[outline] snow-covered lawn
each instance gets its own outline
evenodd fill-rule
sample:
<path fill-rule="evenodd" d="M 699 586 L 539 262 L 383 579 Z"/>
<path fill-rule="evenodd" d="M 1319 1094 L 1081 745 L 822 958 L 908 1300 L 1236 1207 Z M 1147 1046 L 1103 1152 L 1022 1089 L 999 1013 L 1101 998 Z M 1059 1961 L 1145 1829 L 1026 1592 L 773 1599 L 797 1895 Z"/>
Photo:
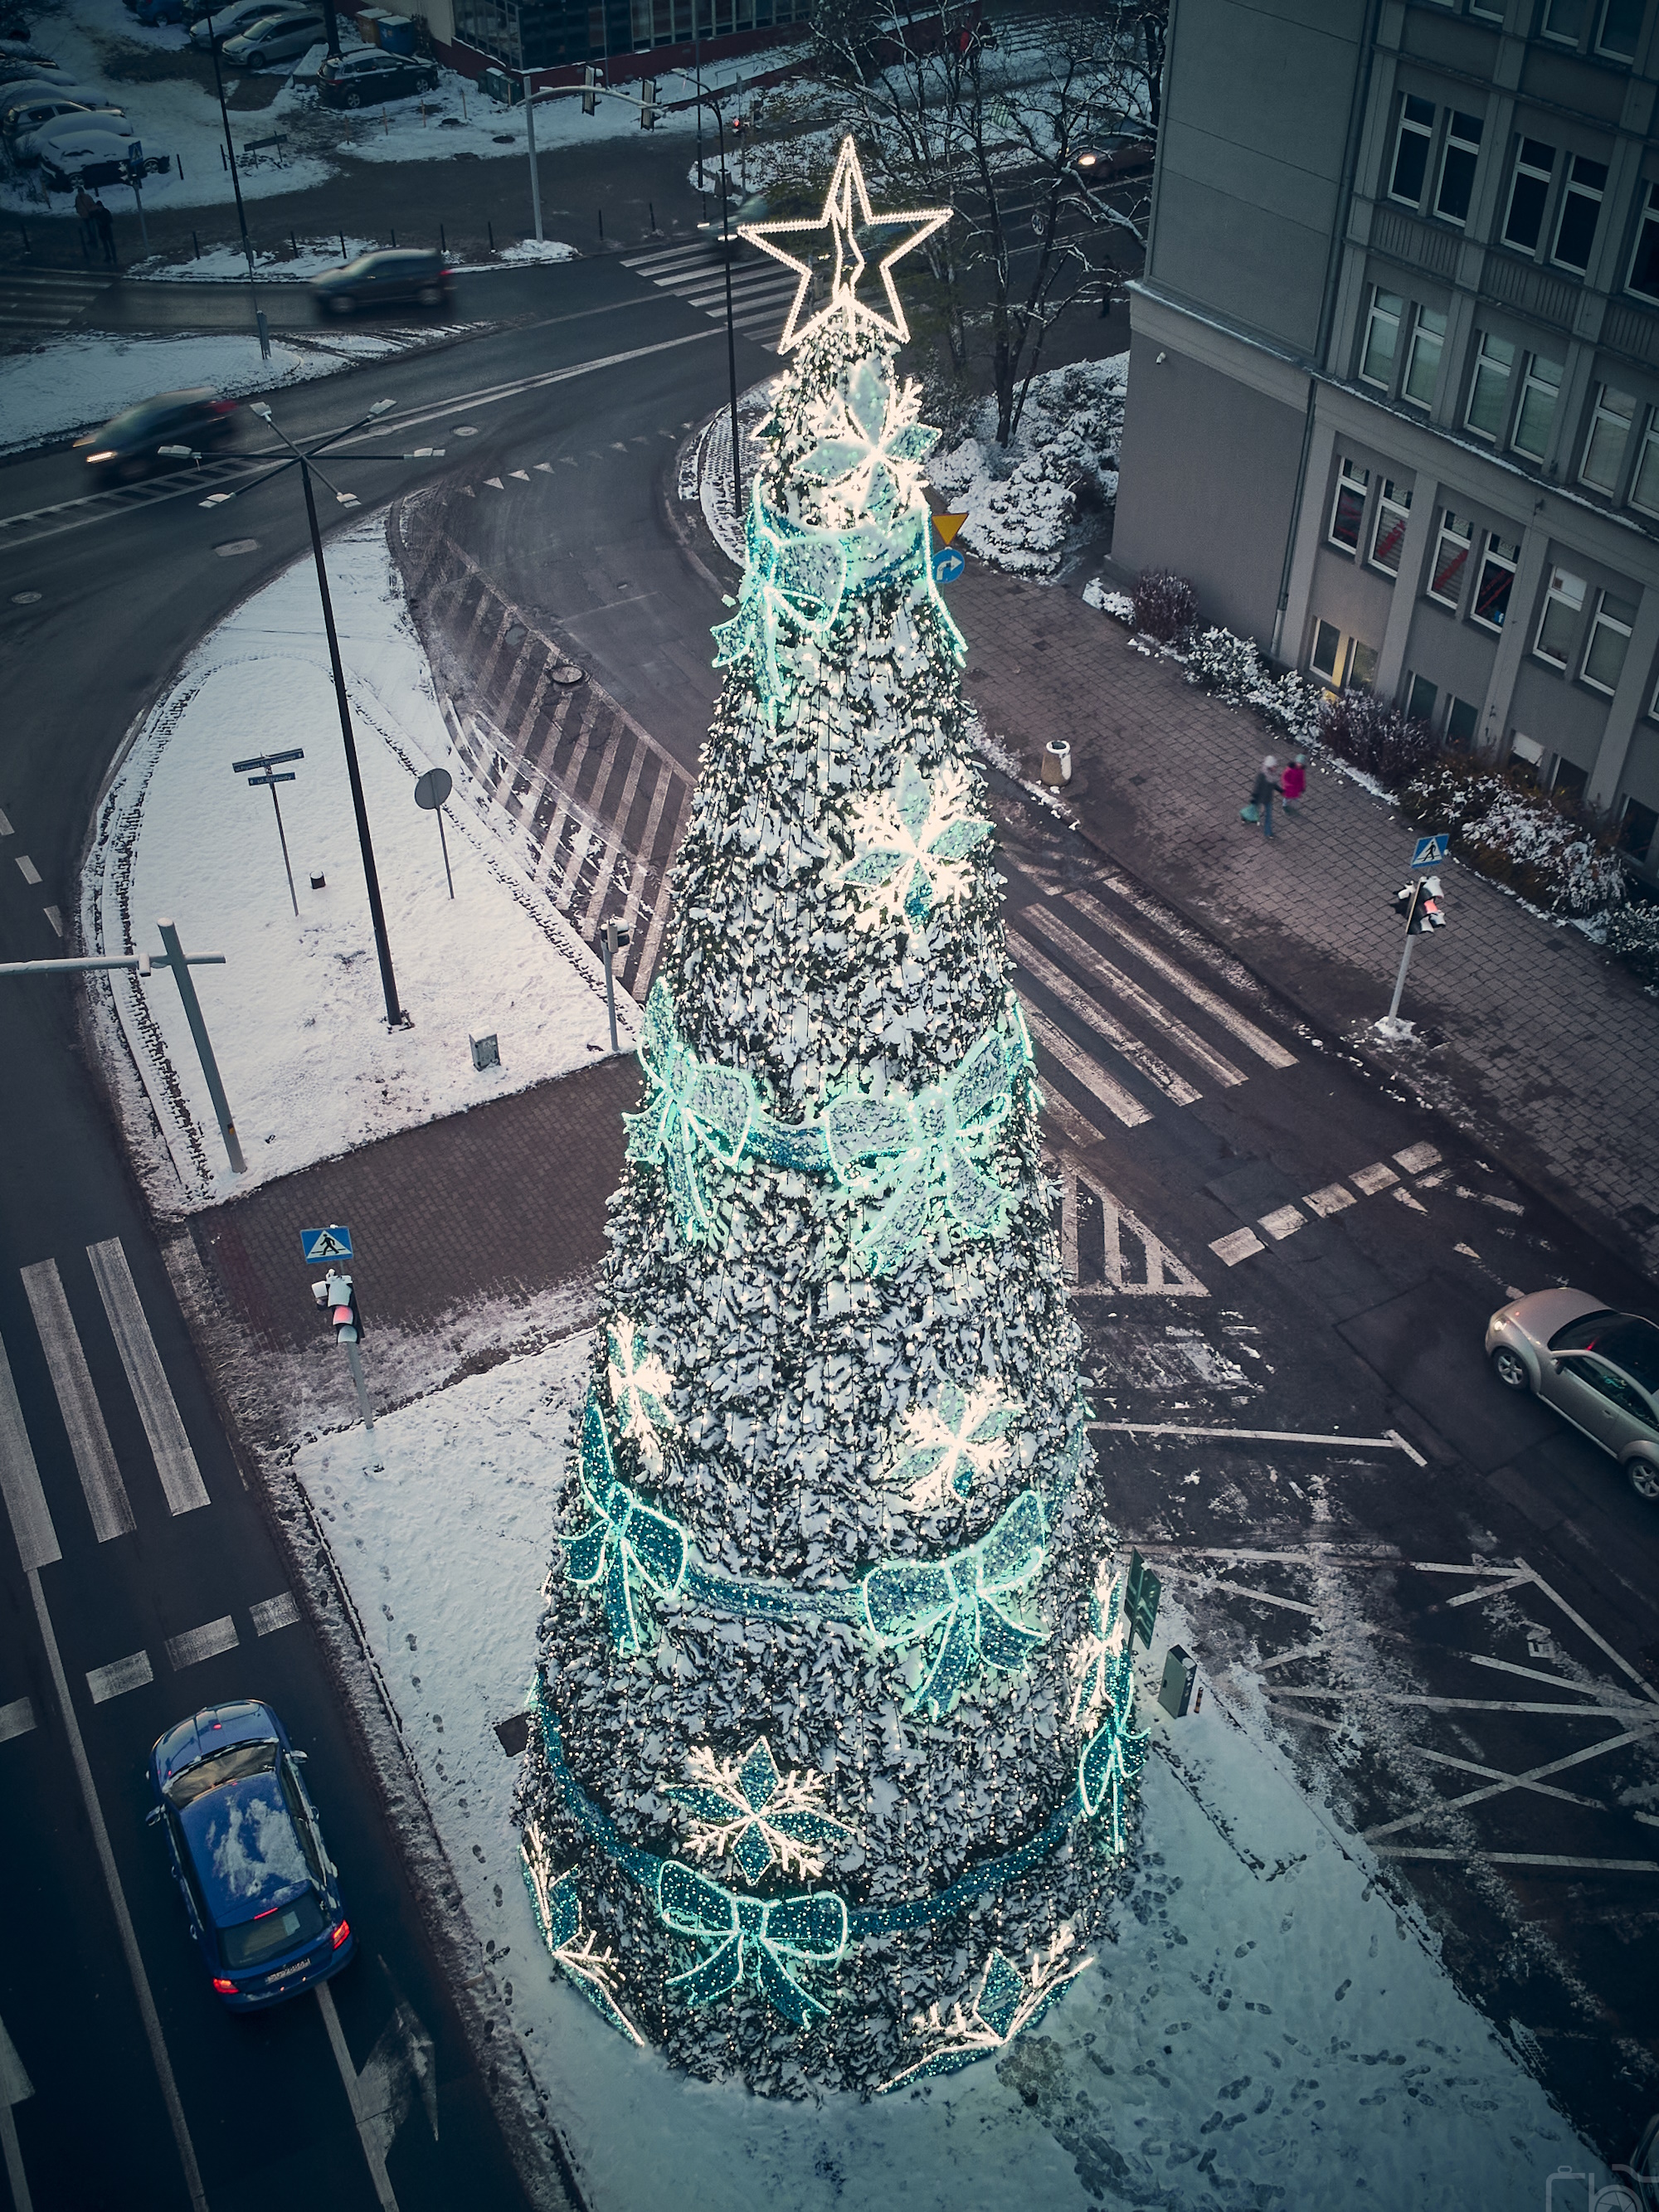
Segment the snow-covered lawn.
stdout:
<path fill-rule="evenodd" d="M 508 1814 L 516 1772 L 493 1727 L 523 1707 L 563 1454 L 589 1348 L 583 1336 L 475 1376 L 379 1420 L 373 1451 L 359 1431 L 333 1434 L 304 1446 L 296 1463 L 388 1681 L 444 1839 L 477 1951 L 574 2154 L 593 2212 L 722 2212 L 750 2196 L 803 2212 L 900 2202 L 915 2212 L 996 2205 L 1018 2212 L 1080 2212 L 1091 2206 L 1369 2205 L 1422 2212 L 1542 2204 L 1545 2179 L 1559 2165 L 1595 2168 L 1534 2079 L 1442 1972 L 1428 1931 L 1388 1900 L 1365 1848 L 1302 1796 L 1252 1718 L 1223 1712 L 1212 1691 L 1198 1717 L 1169 1723 L 1151 1698 L 1168 1641 L 1202 1642 L 1170 1600 L 1143 1681 L 1142 1723 L 1152 1729 L 1139 1871 L 1099 1961 L 1023 2045 L 905 2098 L 789 2106 L 687 2080 L 623 2040 L 551 1969 L 530 1917 Z"/>
<path fill-rule="evenodd" d="M 329 545 L 329 573 L 398 991 L 413 1025 L 389 1034 L 313 565 L 307 556 L 255 594 L 197 647 L 140 729 L 104 804 L 82 891 L 82 927 L 90 951 L 158 951 L 157 918 L 177 920 L 186 950 L 222 951 L 227 965 L 192 970 L 248 1166 L 246 1176 L 231 1176 L 173 978 L 115 981 L 112 998 L 149 1101 L 137 1095 L 118 1042 L 112 1048 L 133 1150 L 157 1202 L 169 1211 L 218 1199 L 307 1164 L 580 1066 L 606 1044 L 602 968 L 466 805 L 460 777 L 445 816 L 455 897 L 448 897 L 436 820 L 413 802 L 415 778 L 450 753 L 450 744 L 380 520 L 368 521 Z M 301 911 L 293 915 L 270 790 L 250 787 L 232 762 L 298 746 L 305 756 L 278 793 Z M 204 543 L 238 544 L 234 509 L 201 525 Z M 498 1035 L 501 1066 L 475 1070 L 468 1038 Z M 156 1145 L 152 1105 L 168 1151 Z"/>
<path fill-rule="evenodd" d="M 1114 502 L 1129 356 L 1125 354 L 1045 372 L 1034 378 L 1014 437 L 1006 450 L 996 445 L 994 399 L 982 401 L 972 434 L 947 453 L 936 451 L 928 465 L 932 482 L 956 509 L 968 514 L 956 542 L 998 568 L 1040 577 L 1057 573 L 1076 514 L 1079 488 L 1088 483 L 1104 505 Z"/>

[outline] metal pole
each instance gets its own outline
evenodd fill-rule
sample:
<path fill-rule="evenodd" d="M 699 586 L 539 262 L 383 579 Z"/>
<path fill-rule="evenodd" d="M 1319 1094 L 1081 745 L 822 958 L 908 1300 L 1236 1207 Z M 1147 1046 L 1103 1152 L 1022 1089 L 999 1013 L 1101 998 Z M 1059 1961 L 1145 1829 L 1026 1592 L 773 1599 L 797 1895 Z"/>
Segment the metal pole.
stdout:
<path fill-rule="evenodd" d="M 696 149 L 698 183 L 702 216 L 706 221 L 707 213 L 705 182 L 703 171 L 702 94 L 701 81 L 700 35 L 700 20 L 702 0 L 692 0 L 694 10 L 694 65 L 696 105 Z"/>
<path fill-rule="evenodd" d="M 533 116 L 534 102 L 532 89 L 526 81 L 525 99 L 531 191 L 536 241 L 544 241 L 543 221 L 538 179 L 537 150 Z"/>
<path fill-rule="evenodd" d="M 1407 934 L 1388 1016 L 1377 1025 L 1386 1033 L 1394 1034 L 1399 1027 L 1398 1014 L 1414 939 L 1411 934 Z"/>
<path fill-rule="evenodd" d="M 263 359 L 270 358 L 269 337 L 264 313 L 258 307 L 252 250 L 247 228 L 239 174 L 223 88 L 219 50 L 220 36 L 216 24 L 210 18 L 210 44 L 227 153 L 227 161 L 233 185 L 242 246 L 248 270 L 251 298 Z"/>
<path fill-rule="evenodd" d="M 441 804 L 435 810 L 441 840 L 441 848 L 443 856 L 449 896 L 453 901 L 454 897 L 453 877 L 447 858 L 447 843 L 443 823 Z"/>
<path fill-rule="evenodd" d="M 407 1018 L 399 1006 L 356 745 L 328 585 L 323 549 L 308 465 L 302 456 L 300 465 L 355 812 L 389 1027 L 408 1027 Z"/>
<path fill-rule="evenodd" d="M 131 183 L 140 226 L 142 251 L 146 258 L 149 254 L 148 236 L 139 185 L 135 176 Z"/>
<path fill-rule="evenodd" d="M 605 960 L 611 1043 L 611 1053 L 617 1054 L 620 1049 L 617 1029 L 613 967 L 613 955 L 610 934 L 607 928 L 601 933 Z"/>
<path fill-rule="evenodd" d="M 245 1161 L 197 994 L 174 922 L 163 917 L 157 921 L 167 959 L 177 981 L 188 1024 L 198 1050 L 210 1099 L 233 1172 L 246 1173 Z"/>
<path fill-rule="evenodd" d="M 744 514 L 741 473 L 734 323 L 732 284 L 732 261 L 736 245 L 730 233 L 729 191 L 726 161 L 723 112 L 717 102 L 714 107 L 719 128 L 722 213 L 721 222 L 728 356 L 734 519 L 741 528 Z"/>
<path fill-rule="evenodd" d="M 277 795 L 275 775 L 267 762 L 266 772 L 273 803 L 294 914 L 297 919 L 298 910 L 297 899 Z"/>
<path fill-rule="evenodd" d="M 374 1434 L 374 1425 L 371 1405 L 367 1390 L 362 1369 L 359 1347 L 356 1343 L 346 1341 L 343 1345 L 356 1388 L 364 1428 L 370 1434 Z"/>

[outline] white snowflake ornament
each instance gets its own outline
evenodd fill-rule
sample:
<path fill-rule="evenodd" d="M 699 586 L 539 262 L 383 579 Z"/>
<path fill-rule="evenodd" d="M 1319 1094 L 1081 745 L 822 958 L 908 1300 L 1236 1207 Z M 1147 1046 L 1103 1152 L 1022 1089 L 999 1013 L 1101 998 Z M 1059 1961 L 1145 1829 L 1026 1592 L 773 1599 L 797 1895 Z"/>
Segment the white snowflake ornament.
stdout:
<path fill-rule="evenodd" d="M 961 1501 L 970 1495 L 975 1480 L 998 1464 L 1007 1451 L 1006 1433 L 1023 1408 L 1005 1400 L 995 1381 L 983 1381 L 965 1393 L 947 1377 L 942 1380 L 935 1407 L 912 1407 L 905 1416 L 902 1430 L 903 1455 L 896 1470 L 892 1486 L 903 1491 L 907 1503 L 919 1510 Z"/>
<path fill-rule="evenodd" d="M 896 786 L 858 801 L 850 812 L 856 857 L 841 873 L 842 882 L 872 895 L 857 917 L 858 926 L 868 929 L 901 921 L 914 928 L 922 927 L 936 904 L 961 896 L 970 881 L 965 857 L 991 831 L 990 821 L 964 813 L 972 786 L 969 771 L 959 763 L 945 763 L 928 784 L 912 755 L 905 756 Z"/>
<path fill-rule="evenodd" d="M 665 1402 L 673 1388 L 672 1378 L 658 1354 L 643 1352 L 640 1335 L 631 1318 L 619 1315 L 607 1331 L 609 1388 L 621 1432 L 633 1437 L 647 1466 L 654 1473 L 662 1469 L 663 1455 L 659 1431 L 674 1431 L 678 1425 Z"/>
<path fill-rule="evenodd" d="M 835 391 L 819 405 L 813 425 L 819 441 L 799 466 L 803 477 L 824 488 L 821 502 L 826 522 L 851 529 L 867 520 L 888 526 L 897 514 L 923 503 L 921 463 L 938 441 L 938 431 L 920 423 L 921 386 L 908 380 L 894 392 L 881 359 L 866 356 L 854 370 L 844 390 Z"/>

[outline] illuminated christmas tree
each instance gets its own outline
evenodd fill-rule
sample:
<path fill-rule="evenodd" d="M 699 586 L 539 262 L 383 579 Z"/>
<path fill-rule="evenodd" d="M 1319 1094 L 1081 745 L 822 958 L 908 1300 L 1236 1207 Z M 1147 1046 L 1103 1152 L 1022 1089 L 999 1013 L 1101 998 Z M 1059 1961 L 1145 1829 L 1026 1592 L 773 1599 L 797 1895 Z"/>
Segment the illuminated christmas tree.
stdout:
<path fill-rule="evenodd" d="M 803 273 L 783 342 L 792 350 L 747 512 L 747 565 L 734 613 L 714 631 L 725 682 L 675 882 L 676 922 L 644 1016 L 644 1093 L 611 1215 L 605 1310 L 545 1596 L 533 1729 L 520 1800 L 527 1881 L 552 1958 L 617 2026 L 698 2075 L 738 2074 L 762 2092 L 893 2088 L 1006 2045 L 1088 1964 L 1122 1863 L 1139 1751 L 1127 1639 L 1040 1152 L 1038 1091 L 1006 954 L 991 834 L 959 687 L 963 642 L 933 580 L 918 389 L 895 374 L 903 325 L 891 268 L 945 213 L 874 216 L 848 140 L 819 222 L 757 226 L 754 241 Z M 830 255 L 830 303 L 798 327 L 814 245 Z"/>

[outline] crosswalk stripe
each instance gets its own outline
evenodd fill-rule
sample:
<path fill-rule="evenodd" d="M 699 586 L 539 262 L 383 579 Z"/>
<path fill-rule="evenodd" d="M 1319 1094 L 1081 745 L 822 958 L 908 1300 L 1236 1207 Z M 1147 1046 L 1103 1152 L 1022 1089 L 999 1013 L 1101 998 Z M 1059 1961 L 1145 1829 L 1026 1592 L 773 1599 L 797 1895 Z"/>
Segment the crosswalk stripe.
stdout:
<path fill-rule="evenodd" d="M 147 1651 L 140 1650 L 121 1660 L 87 1671 L 86 1679 L 93 1703 L 100 1704 L 154 1680 L 152 1667 Z"/>
<path fill-rule="evenodd" d="M 48 1362 L 48 1367 L 97 1539 L 101 1543 L 133 1531 L 137 1524 L 54 1260 L 48 1260 L 24 1267 L 21 1273 Z"/>
<path fill-rule="evenodd" d="M 1077 1048 L 1069 1037 L 1038 1011 L 1028 1009 L 1027 1017 L 1030 1027 L 1056 1060 L 1090 1090 L 1097 1100 L 1124 1126 L 1133 1127 L 1145 1123 L 1152 1118 L 1148 1111 Z"/>
<path fill-rule="evenodd" d="M 706 242 L 701 241 L 655 251 L 647 255 L 622 257 L 622 265 L 633 270 L 642 270 L 661 266 L 686 264 L 694 259 L 707 261 L 712 250 Z"/>
<path fill-rule="evenodd" d="M 0 1344 L 0 1494 L 3 1496 L 21 1561 L 26 1571 L 60 1560 L 62 1556 L 3 1346 Z"/>
<path fill-rule="evenodd" d="M 255 1602 L 250 1607 L 250 1617 L 256 1636 L 261 1638 L 297 1623 L 300 1617 L 297 1601 L 291 1591 L 283 1591 L 273 1598 Z"/>
<path fill-rule="evenodd" d="M 1167 1064 L 1089 997 L 1077 984 L 1017 932 L 1008 932 L 1008 951 L 1024 970 L 1082 1019 L 1178 1106 L 1195 1103 L 1203 1095 L 1174 1072 Z"/>
<path fill-rule="evenodd" d="M 227 1615 L 168 1638 L 166 1646 L 170 1664 L 176 1672 L 237 1647 L 240 1639 L 233 1616 Z"/>
<path fill-rule="evenodd" d="M 94 1273 L 151 1450 L 170 1512 L 175 1516 L 208 1505 L 210 1502 L 118 1238 L 87 1247 Z"/>
<path fill-rule="evenodd" d="M 622 844 L 623 830 L 632 808 L 647 757 L 646 748 L 635 744 L 621 798 L 611 817 L 611 834 L 598 868 L 592 893 L 580 927 L 585 939 L 592 937 L 611 886 L 613 872 Z"/>
<path fill-rule="evenodd" d="M 1022 919 L 1042 932 L 1069 957 L 1163 1030 L 1186 1054 L 1207 1069 L 1221 1085 L 1234 1088 L 1248 1079 L 1241 1070 L 1164 1008 L 1162 1005 L 1075 933 L 1048 906 L 1034 905 L 1023 910 Z"/>
<path fill-rule="evenodd" d="M 1270 1066 L 1283 1069 L 1297 1065 L 1296 1056 L 1257 1027 L 1224 1000 L 1207 988 L 1124 925 L 1086 890 L 1073 895 L 1078 909 L 1124 945 L 1192 1001 L 1213 1017 L 1245 1046 Z"/>
<path fill-rule="evenodd" d="M 1208 1297 L 1207 1289 L 1186 1264 L 1079 1163 L 1060 1158 L 1060 1238 L 1062 1267 L 1075 1296 L 1152 1295 Z M 1090 1193 L 1099 1208 L 1102 1231 L 1101 1256 L 1103 1279 L 1085 1283 L 1080 1279 L 1078 1218 L 1080 1193 Z M 1128 1279 L 1121 1236 L 1126 1228 L 1142 1247 L 1146 1266 L 1145 1281 Z"/>
<path fill-rule="evenodd" d="M 0 1742 L 7 1741 L 33 1731 L 37 1723 L 31 1700 L 26 1697 L 0 1707 Z"/>

